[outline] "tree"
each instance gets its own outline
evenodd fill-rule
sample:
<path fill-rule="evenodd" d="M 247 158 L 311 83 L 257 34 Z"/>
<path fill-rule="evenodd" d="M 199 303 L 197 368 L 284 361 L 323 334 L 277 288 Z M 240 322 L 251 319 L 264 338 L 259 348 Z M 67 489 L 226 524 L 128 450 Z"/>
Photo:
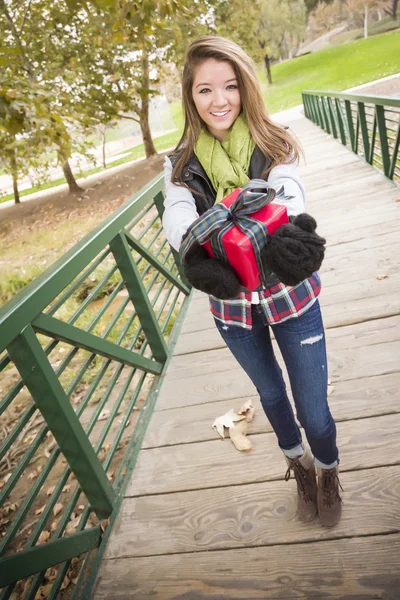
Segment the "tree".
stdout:
<path fill-rule="evenodd" d="M 386 13 L 390 16 L 395 20 L 397 19 L 398 0 L 389 0 L 383 11 Z"/>
<path fill-rule="evenodd" d="M 0 0 L 0 13 L 1 21 L 4 26 L 0 29 L 4 37 L 0 42 L 4 53 L 3 62 L 3 69 L 5 77 L 22 84 L 21 92 L 25 102 L 26 115 L 30 114 L 26 102 L 33 97 L 28 93 L 22 77 L 34 88 L 39 79 L 39 87 L 42 91 L 47 90 L 47 114 L 52 114 L 54 120 L 56 113 L 57 99 L 50 92 L 40 72 L 41 58 L 37 59 L 29 54 L 35 45 L 33 41 L 34 35 L 39 33 L 38 39 L 40 40 L 40 28 L 33 15 L 38 13 L 33 10 L 32 4 L 22 5 L 16 2 L 7 5 L 5 0 Z M 81 191 L 74 178 L 68 161 L 71 149 L 69 137 L 56 138 L 58 153 L 66 179 L 72 192 Z M 27 152 L 26 161 L 30 155 L 30 161 L 34 163 L 33 152 L 43 151 L 43 145 L 39 144 L 32 152 Z M 41 17 L 42 32 L 47 30 Z M 31 137 L 33 135 L 31 127 L 27 126 L 25 135 L 29 129 Z M 33 104 L 31 108 L 34 114 L 37 108 Z M 49 128 L 53 127 L 54 121 L 49 121 Z M 16 161 L 14 167 L 22 164 Z M 40 118 L 44 120 L 44 114 Z M 12 55 L 13 61 L 9 60 Z M 43 160 L 41 164 L 46 164 Z"/>
<path fill-rule="evenodd" d="M 24 174 L 28 174 L 29 168 L 33 167 L 37 170 L 46 170 L 47 164 L 43 158 L 52 148 L 69 144 L 69 135 L 63 122 L 57 115 L 51 113 L 51 92 L 44 90 L 33 83 L 22 80 L 8 80 L 1 77 L 0 82 L 0 145 L 1 149 L 0 158 L 0 166 L 12 176 L 15 203 L 19 203 L 18 178 Z M 38 148 L 42 149 L 40 154 Z"/>
<path fill-rule="evenodd" d="M 224 2 L 220 2 L 215 11 L 215 25 L 217 32 L 238 42 L 257 63 L 263 62 L 266 69 L 268 82 L 272 85 L 271 66 L 271 59 L 286 58 L 295 54 L 305 30 L 305 8 L 302 0 L 260 0 L 250 3 L 245 0 L 230 0 Z"/>
<path fill-rule="evenodd" d="M 378 9 L 380 5 L 379 0 L 347 0 L 345 7 L 347 19 L 354 27 L 359 27 L 363 26 L 364 30 L 364 38 L 368 38 L 368 24 L 370 11 L 373 9 Z"/>

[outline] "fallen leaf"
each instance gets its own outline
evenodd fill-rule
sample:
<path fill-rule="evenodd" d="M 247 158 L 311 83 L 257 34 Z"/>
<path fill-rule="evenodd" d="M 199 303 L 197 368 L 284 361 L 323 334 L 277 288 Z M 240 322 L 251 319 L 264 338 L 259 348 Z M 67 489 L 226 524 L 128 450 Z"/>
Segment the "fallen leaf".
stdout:
<path fill-rule="evenodd" d="M 55 517 L 61 512 L 63 508 L 63 504 L 62 503 L 58 503 L 54 506 L 53 510 L 53 514 Z"/>
<path fill-rule="evenodd" d="M 39 544 L 47 542 L 50 537 L 50 532 L 46 530 L 43 530 L 40 535 L 38 541 Z"/>
<path fill-rule="evenodd" d="M 255 413 L 255 409 L 252 404 L 252 400 L 250 398 L 249 400 L 245 402 L 239 411 L 237 411 L 237 414 L 242 415 L 246 416 L 245 417 L 246 422 L 251 422 L 253 418 Z"/>
<path fill-rule="evenodd" d="M 70 584 L 70 580 L 66 575 L 60 589 L 62 590 L 66 588 Z"/>
<path fill-rule="evenodd" d="M 98 421 L 106 420 L 110 415 L 110 410 L 108 409 L 104 409 L 101 413 L 98 418 Z"/>
<path fill-rule="evenodd" d="M 49 496 L 54 492 L 55 486 L 51 486 L 51 487 L 47 489 L 46 494 L 48 496 Z"/>
<path fill-rule="evenodd" d="M 68 484 L 64 486 L 62 490 L 62 493 L 65 493 L 70 491 L 71 487 L 71 485 L 68 485 Z"/>
<path fill-rule="evenodd" d="M 387 278 L 390 276 L 387 274 L 384 274 L 376 276 L 377 281 L 378 280 L 382 280 Z"/>
<path fill-rule="evenodd" d="M 226 438 L 225 437 L 224 427 L 228 428 L 233 427 L 235 422 L 245 419 L 245 415 L 239 415 L 232 409 L 220 417 L 216 418 L 212 426 L 213 429 L 217 431 L 222 438 Z"/>
<path fill-rule="evenodd" d="M 56 580 L 57 573 L 57 569 L 55 568 L 51 568 L 47 574 L 46 572 L 46 580 L 49 582 L 54 582 L 55 578 Z"/>
<path fill-rule="evenodd" d="M 37 516 L 41 514 L 44 510 L 46 506 L 47 505 L 44 505 L 35 511 L 35 515 L 37 515 Z"/>
<path fill-rule="evenodd" d="M 37 478 L 38 474 L 39 474 L 37 470 L 36 470 L 32 471 L 32 472 L 28 474 L 28 480 L 32 480 L 36 478 Z"/>
<path fill-rule="evenodd" d="M 50 529 L 53 533 L 56 530 L 60 522 L 61 518 L 61 517 L 59 518 L 54 520 L 51 525 Z"/>
<path fill-rule="evenodd" d="M 83 504 L 82 504 L 78 506 L 78 509 L 81 511 L 83 511 L 85 507 L 84 506 Z"/>
<path fill-rule="evenodd" d="M 51 592 L 52 586 L 53 588 L 53 583 L 50 583 L 40 587 L 35 596 L 34 600 L 44 600 L 48 598 Z"/>
<path fill-rule="evenodd" d="M 246 436 L 248 428 L 248 424 L 245 419 L 241 421 L 229 429 L 229 434 L 232 441 L 236 448 L 240 451 L 248 451 L 252 449 L 252 444 Z"/>

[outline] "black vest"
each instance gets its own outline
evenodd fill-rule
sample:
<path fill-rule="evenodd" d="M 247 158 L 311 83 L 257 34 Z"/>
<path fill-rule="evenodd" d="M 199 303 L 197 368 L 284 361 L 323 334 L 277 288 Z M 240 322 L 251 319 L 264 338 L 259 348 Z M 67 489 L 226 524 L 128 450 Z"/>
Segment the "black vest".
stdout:
<path fill-rule="evenodd" d="M 190 189 L 195 199 L 197 211 L 200 216 L 215 204 L 216 192 L 213 187 L 210 180 L 195 154 L 193 153 L 191 157 L 182 170 L 182 180 Z M 265 157 L 261 150 L 256 146 L 251 158 L 250 162 L 248 175 L 250 179 L 260 179 L 265 171 L 271 165 L 271 160 Z M 177 155 L 173 155 L 169 157 L 173 166 L 176 165 Z"/>

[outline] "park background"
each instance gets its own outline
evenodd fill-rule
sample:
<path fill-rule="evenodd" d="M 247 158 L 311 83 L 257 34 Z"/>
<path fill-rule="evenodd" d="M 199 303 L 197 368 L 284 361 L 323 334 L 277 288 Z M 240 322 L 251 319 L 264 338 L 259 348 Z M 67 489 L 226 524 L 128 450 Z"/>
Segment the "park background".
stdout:
<path fill-rule="evenodd" d="M 180 77 L 186 45 L 199 34 L 220 34 L 238 41 L 255 60 L 268 112 L 284 121 L 286 110 L 301 110 L 301 92 L 306 89 L 337 91 L 359 88 L 361 94 L 400 95 L 400 37 L 397 1 L 355 0 L 335 0 L 328 2 L 313 0 L 146 0 L 116 4 L 110 0 L 83 1 L 75 0 L 0 0 L 0 306 L 9 300 L 162 170 L 163 157 L 180 139 L 183 123 L 180 99 Z M 0 463 L 0 489 L 6 484 L 22 453 L 26 451 L 40 425 L 35 422 L 31 431 L 25 432 Z M 63 318 L 68 318 L 101 282 L 105 272 L 100 267 L 64 308 Z M 117 289 L 119 278 L 111 279 L 91 304 L 92 311 Z M 5 527 L 19 507 L 14 497 L 0 511 L 0 527 Z M 41 462 L 20 481 L 21 498 L 27 493 L 40 472 Z M 6 437 L 21 415 L 10 410 L 3 415 L 1 436 Z M 3 372 L 2 392 L 15 383 L 16 369 L 12 366 Z M 64 581 L 61 596 L 67 598 L 75 583 L 71 572 Z M 50 570 L 36 597 L 45 599 L 52 582 Z M 56 514 L 50 527 L 44 530 L 40 543 L 46 542 L 59 518 Z M 83 395 L 90 385 L 93 369 L 83 381 L 78 393 Z M 17 407 L 20 412 L 28 405 L 29 397 L 19 394 Z M 14 550 L 22 549 L 28 530 L 16 538 Z M 61 360 L 64 347 L 60 345 L 57 359 Z M 69 533 L 74 532 L 74 521 L 70 521 Z M 42 492 L 47 495 L 53 481 Z M 112 308 L 121 305 L 119 297 Z"/>

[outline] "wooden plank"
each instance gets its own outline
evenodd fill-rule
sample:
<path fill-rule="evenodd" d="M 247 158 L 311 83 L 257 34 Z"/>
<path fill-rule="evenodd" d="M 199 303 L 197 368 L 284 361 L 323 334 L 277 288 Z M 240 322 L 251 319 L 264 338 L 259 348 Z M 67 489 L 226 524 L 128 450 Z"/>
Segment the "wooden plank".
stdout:
<path fill-rule="evenodd" d="M 214 350 L 212 356 L 217 363 L 221 355 L 225 367 L 223 371 L 215 371 L 211 362 L 207 363 L 208 377 L 194 366 L 193 373 L 188 382 L 182 379 L 178 381 L 166 378 L 161 387 L 157 401 L 156 409 L 161 410 L 204 403 L 219 400 L 242 397 L 255 394 L 255 388 L 249 377 L 239 365 L 233 355 L 227 353 L 227 349 L 223 348 L 219 350 Z M 328 348 L 328 371 L 332 382 L 339 381 L 347 381 L 365 377 L 389 374 L 399 371 L 400 359 L 400 341 L 387 342 L 372 346 L 359 347 L 355 353 L 353 349 L 342 349 L 339 338 L 338 343 L 329 343 Z M 274 345 L 276 357 L 281 367 L 285 372 L 284 364 L 277 347 Z"/>
<path fill-rule="evenodd" d="M 400 534 L 392 534 L 384 536 L 378 536 L 289 545 L 161 556 L 156 559 L 142 558 L 105 560 L 102 565 L 94 594 L 95 600 L 124 600 L 128 599 L 147 600 L 154 597 L 158 600 L 301 600 L 307 599 L 320 600 L 364 600 L 373 599 L 398 600 L 400 585 Z"/>
<path fill-rule="evenodd" d="M 297 516 L 297 487 L 295 481 L 270 482 L 135 498 L 125 498 L 107 549 L 106 558 L 116 558 L 126 556 L 147 556 L 174 553 L 179 553 L 296 543 L 300 539 L 305 542 L 363 535 L 396 533 L 400 531 L 400 466 L 395 466 L 344 473 L 340 477 L 342 488 L 343 510 L 340 522 L 333 528 L 322 528 L 318 518 L 311 523 L 302 523 Z M 132 548 L 132 538 L 135 542 Z"/>
<path fill-rule="evenodd" d="M 132 479 L 127 488 L 126 496 L 134 496 L 232 485 L 282 479 L 285 469 L 283 455 L 277 444 L 274 432 L 250 436 L 254 446 L 250 453 L 239 453 L 229 439 L 189 444 L 182 446 L 170 446 L 140 451 Z M 400 415 L 396 414 L 343 422 L 337 424 L 338 434 L 338 445 L 340 450 L 342 471 L 400 464 Z"/>
<path fill-rule="evenodd" d="M 340 327 L 346 324 L 359 323 L 369 319 L 386 318 L 400 313 L 400 300 L 398 293 L 400 286 L 400 272 L 396 267 L 380 269 L 379 274 L 357 280 L 351 278 L 340 284 L 340 273 L 337 274 L 336 280 L 327 283 L 324 273 L 321 274 L 322 284 L 320 299 L 323 317 L 328 317 L 329 321 L 324 324 L 328 327 Z M 202 331 L 215 328 L 214 321 L 207 304 L 197 311 L 195 315 L 184 322 L 181 335 Z M 376 278 L 382 275 L 387 275 L 387 278 L 380 280 Z M 333 310 L 327 308 L 333 306 Z"/>
<path fill-rule="evenodd" d="M 339 349 L 357 348 L 361 346 L 368 346 L 400 340 L 400 315 L 397 316 L 368 321 L 338 328 L 330 329 L 326 331 L 328 351 L 332 344 L 339 344 Z M 232 366 L 227 359 L 230 355 L 229 349 L 214 355 L 214 350 L 197 354 L 193 353 L 172 357 L 168 369 L 167 380 L 180 379 L 203 373 L 207 374 L 223 370 Z M 325 311 L 323 307 L 323 316 Z"/>
<path fill-rule="evenodd" d="M 225 344 L 218 330 L 212 322 L 212 327 L 208 329 L 203 330 L 200 336 L 199 336 L 198 332 L 181 333 L 174 349 L 174 356 L 191 352 L 198 352 L 210 349 L 211 348 L 224 348 Z"/>
<path fill-rule="evenodd" d="M 323 309 L 323 318 L 325 327 L 328 328 L 340 327 L 360 323 L 368 319 L 380 319 L 389 317 L 400 314 L 400 297 L 398 292 L 392 292 L 385 295 L 369 298 L 356 299 L 351 302 L 343 302 L 336 307 L 333 304 Z"/>
<path fill-rule="evenodd" d="M 212 428 L 212 424 L 217 416 L 221 415 L 233 408 L 238 410 L 246 399 L 251 398 L 256 409 L 256 413 L 249 430 L 251 434 L 271 432 L 272 428 L 264 413 L 258 396 L 250 395 L 243 398 L 235 398 L 227 400 L 219 400 L 192 406 L 176 408 L 154 412 L 147 430 L 142 447 L 149 448 L 167 445 L 173 445 L 218 439 L 218 436 Z M 349 381 L 335 383 L 333 392 L 329 399 L 331 410 L 336 422 L 341 421 L 375 416 L 393 413 L 400 413 L 400 404 L 398 398 L 398 391 L 400 387 L 400 373 L 374 377 L 370 377 Z"/>

